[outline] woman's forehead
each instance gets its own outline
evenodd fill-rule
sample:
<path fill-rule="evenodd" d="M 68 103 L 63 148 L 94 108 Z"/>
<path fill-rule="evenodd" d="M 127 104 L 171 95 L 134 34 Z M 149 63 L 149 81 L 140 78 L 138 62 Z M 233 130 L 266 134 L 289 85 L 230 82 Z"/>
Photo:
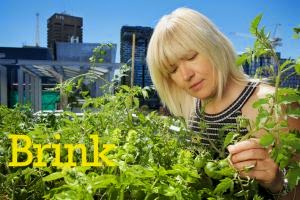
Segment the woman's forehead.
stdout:
<path fill-rule="evenodd" d="M 165 49 L 164 50 L 164 58 L 169 65 L 171 65 L 175 64 L 175 63 L 189 55 L 190 53 L 195 52 L 192 49 L 182 45 L 175 42 L 174 42 L 169 45 L 166 45 Z"/>

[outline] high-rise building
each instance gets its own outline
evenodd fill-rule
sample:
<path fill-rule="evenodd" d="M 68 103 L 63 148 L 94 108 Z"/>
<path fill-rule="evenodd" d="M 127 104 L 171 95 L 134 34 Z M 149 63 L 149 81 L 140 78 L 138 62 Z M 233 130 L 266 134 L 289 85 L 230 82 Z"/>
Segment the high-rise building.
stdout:
<path fill-rule="evenodd" d="M 123 26 L 121 29 L 120 57 L 121 63 L 126 63 L 131 65 L 132 57 L 133 38 L 135 38 L 135 45 L 134 64 L 134 68 L 133 85 L 137 85 L 142 87 L 149 86 L 153 85 L 148 68 L 146 61 L 147 50 L 149 42 L 153 32 L 153 28 L 149 27 L 133 26 Z M 140 101 L 142 104 L 146 104 L 152 108 L 159 108 L 160 102 L 157 94 L 158 93 L 154 92 L 149 94 L 149 99 Z M 127 77 L 126 75 L 122 81 L 122 84 L 131 85 L 131 76 L 129 73 Z M 132 36 L 135 35 L 135 37 Z"/>
<path fill-rule="evenodd" d="M 133 34 L 135 34 L 135 41 L 134 74 L 134 79 L 133 84 L 143 87 L 152 85 L 152 83 L 146 60 L 147 49 L 153 30 L 151 27 L 131 26 L 123 26 L 121 29 L 121 36 L 120 53 L 121 63 L 131 63 L 132 55 Z M 130 84 L 130 80 L 131 76 L 127 76 L 123 83 L 124 84 Z"/>
<path fill-rule="evenodd" d="M 48 48 L 56 49 L 55 48 L 55 42 L 67 42 L 78 43 L 82 43 L 82 31 L 83 19 L 80 17 L 71 16 L 63 13 L 61 14 L 56 13 L 50 17 L 47 22 L 47 29 L 48 27 L 47 35 L 48 33 L 47 44 Z"/>
<path fill-rule="evenodd" d="M 243 66 L 245 73 L 249 75 L 250 77 L 254 77 L 255 75 L 260 78 L 272 78 L 273 76 L 273 79 L 269 80 L 271 84 L 274 84 L 275 82 L 274 74 L 277 74 L 278 68 L 275 63 L 274 65 L 274 60 L 272 57 L 265 55 L 261 55 L 263 56 L 257 57 L 251 61 L 251 63 L 246 62 Z M 281 79 L 280 86 L 283 87 L 299 88 L 300 86 L 300 81 L 299 76 L 295 73 L 295 69 L 291 67 L 291 69 L 282 74 L 281 75 Z M 279 65 L 283 64 L 287 59 L 283 58 L 281 58 L 281 54 L 277 51 L 277 56 L 279 60 Z M 273 65 L 273 69 L 269 67 Z"/>

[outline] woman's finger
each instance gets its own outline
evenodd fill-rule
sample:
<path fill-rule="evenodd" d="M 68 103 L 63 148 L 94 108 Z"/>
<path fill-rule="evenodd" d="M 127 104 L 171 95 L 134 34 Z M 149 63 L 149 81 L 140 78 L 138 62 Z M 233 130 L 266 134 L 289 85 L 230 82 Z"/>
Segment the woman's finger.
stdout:
<path fill-rule="evenodd" d="M 240 152 L 243 151 L 250 149 L 259 148 L 264 148 L 259 144 L 259 140 L 254 138 L 252 138 L 250 139 L 245 141 L 239 142 L 233 145 L 229 145 L 227 148 L 230 154 L 235 154 Z"/>
<path fill-rule="evenodd" d="M 257 163 L 257 160 L 247 160 L 249 161 L 239 162 L 235 164 L 233 164 L 233 167 L 239 171 L 242 172 L 240 171 L 245 171 L 250 170 L 256 167 Z"/>
<path fill-rule="evenodd" d="M 243 161 L 252 160 L 263 160 L 269 157 L 267 152 L 266 149 L 262 148 L 257 148 L 259 149 L 248 149 L 238 153 L 232 155 L 231 158 L 232 163 L 243 162 Z"/>
<path fill-rule="evenodd" d="M 271 171 L 265 170 L 255 170 L 255 168 L 252 170 L 245 171 L 240 171 L 239 174 L 242 177 L 249 177 L 254 179 L 260 182 L 262 182 L 266 184 L 270 183 L 274 181 L 276 177 L 276 173 L 270 170 Z"/>
<path fill-rule="evenodd" d="M 233 164 L 233 167 L 237 169 L 239 171 L 247 171 L 251 170 L 262 171 L 266 171 L 273 167 L 276 168 L 276 166 L 274 166 L 272 161 L 268 159 L 266 160 L 250 160 L 242 162 L 240 162 Z"/>

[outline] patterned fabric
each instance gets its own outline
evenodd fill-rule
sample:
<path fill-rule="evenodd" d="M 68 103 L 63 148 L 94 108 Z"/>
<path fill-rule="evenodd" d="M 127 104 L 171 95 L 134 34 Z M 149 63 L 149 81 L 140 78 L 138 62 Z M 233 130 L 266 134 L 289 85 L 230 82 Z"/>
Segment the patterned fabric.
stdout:
<path fill-rule="evenodd" d="M 218 146 L 220 144 L 222 144 L 222 139 L 227 133 L 232 131 L 235 132 L 239 131 L 242 135 L 248 133 L 248 131 L 245 127 L 238 130 L 238 126 L 237 117 L 241 116 L 242 114 L 241 110 L 247 101 L 251 96 L 259 83 L 257 82 L 249 82 L 240 95 L 231 105 L 221 112 L 216 114 L 208 114 L 204 112 L 201 112 L 201 103 L 199 99 L 197 99 L 196 106 L 196 110 L 192 116 L 189 121 L 189 125 L 190 129 L 197 133 L 201 134 L 201 140 L 202 144 L 208 146 L 210 145 L 209 140 Z M 207 127 L 203 127 L 204 124 Z"/>

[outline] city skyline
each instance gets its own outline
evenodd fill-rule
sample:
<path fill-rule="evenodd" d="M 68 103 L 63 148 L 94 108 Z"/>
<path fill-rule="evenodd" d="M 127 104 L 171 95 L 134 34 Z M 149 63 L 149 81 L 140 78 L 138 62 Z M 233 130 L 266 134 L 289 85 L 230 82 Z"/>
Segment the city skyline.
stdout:
<path fill-rule="evenodd" d="M 77 0 L 65 0 L 55 1 L 47 0 L 43 1 L 31 0 L 24 1 L 10 0 L 4 0 L 1 5 L 0 12 L 4 15 L 0 20 L 1 33 L 0 34 L 0 46 L 5 47 L 22 47 L 22 45 L 35 46 L 36 20 L 36 13 L 39 13 L 39 39 L 41 47 L 47 47 L 47 19 L 51 17 L 54 13 L 60 13 L 65 12 L 69 15 L 83 17 L 83 43 L 100 43 L 111 42 L 117 44 L 117 57 L 116 62 L 120 62 L 120 35 L 121 27 L 125 25 L 132 26 L 145 26 L 154 28 L 160 17 L 179 7 L 188 7 L 200 11 L 212 20 L 219 28 L 232 42 L 237 52 L 241 52 L 248 46 L 253 44 L 254 39 L 250 37 L 249 28 L 252 19 L 257 15 L 263 13 L 262 25 L 266 26 L 266 30 L 271 32 L 271 36 L 276 30 L 275 37 L 281 37 L 283 45 L 276 49 L 286 58 L 297 58 L 300 54 L 300 41 L 292 38 L 293 33 L 291 28 L 299 26 L 300 13 L 296 11 L 299 7 L 300 3 L 295 0 L 290 0 L 282 2 L 269 0 L 263 1 L 256 0 L 252 1 L 242 1 L 232 0 L 224 2 L 214 0 L 192 1 L 170 1 L 172 0 L 160 1 L 156 0 L 150 1 L 140 1 L 134 0 L 126 2 L 119 0 L 113 0 L 108 3 L 103 1 L 89 0 L 84 2 Z"/>

